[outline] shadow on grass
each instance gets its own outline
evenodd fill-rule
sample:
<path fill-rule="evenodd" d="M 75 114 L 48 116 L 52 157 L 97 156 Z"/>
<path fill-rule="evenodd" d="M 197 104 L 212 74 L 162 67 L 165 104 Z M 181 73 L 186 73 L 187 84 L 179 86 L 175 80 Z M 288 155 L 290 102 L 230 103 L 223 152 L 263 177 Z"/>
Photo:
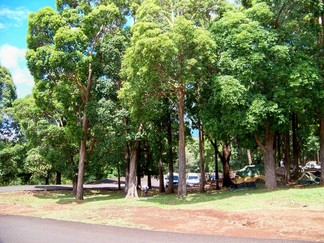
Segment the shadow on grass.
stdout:
<path fill-rule="evenodd" d="M 217 191 L 215 190 L 208 190 L 204 193 L 199 193 L 197 188 L 188 188 L 188 196 L 183 198 L 179 198 L 176 193 L 173 194 L 159 193 L 157 189 L 150 190 L 148 196 L 141 196 L 135 201 L 137 201 L 136 205 L 143 206 L 149 205 L 170 206 L 175 206 L 188 205 L 202 203 L 225 200 L 236 197 L 244 197 L 254 195 L 262 195 L 265 197 L 272 197 L 269 194 L 276 192 L 285 192 L 292 188 L 288 187 L 278 188 L 274 190 L 260 189 L 246 189 L 224 190 Z M 59 204 L 67 204 L 76 203 L 81 204 L 93 202 L 117 200 L 123 199 L 132 201 L 129 199 L 125 199 L 125 194 L 123 190 L 108 190 L 84 190 L 84 200 L 76 200 L 71 190 L 47 191 L 35 191 L 32 195 L 40 199 L 51 199 Z M 318 186 L 308 186 L 306 187 L 300 187 L 301 190 L 320 187 Z"/>
<path fill-rule="evenodd" d="M 75 203 L 82 204 L 90 202 L 106 201 L 111 200 L 121 199 L 125 197 L 125 195 L 123 191 L 113 190 L 85 190 L 84 193 L 84 200 L 76 200 L 74 195 L 72 191 L 70 190 L 52 190 L 50 191 L 37 191 L 33 192 L 33 196 L 38 198 L 41 199 L 50 199 L 54 201 L 59 204 L 66 204 Z"/>

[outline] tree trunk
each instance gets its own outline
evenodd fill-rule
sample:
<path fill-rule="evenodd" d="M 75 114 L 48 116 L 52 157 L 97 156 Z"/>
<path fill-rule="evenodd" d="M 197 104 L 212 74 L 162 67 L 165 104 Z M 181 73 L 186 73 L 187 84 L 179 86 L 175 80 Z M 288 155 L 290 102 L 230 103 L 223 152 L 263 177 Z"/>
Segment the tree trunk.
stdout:
<path fill-rule="evenodd" d="M 136 179 L 137 163 L 137 159 L 139 147 L 140 142 L 138 141 L 136 141 L 134 146 L 131 151 L 130 156 L 130 157 L 129 176 L 127 189 L 127 193 L 126 198 L 136 198 L 138 197 Z"/>
<path fill-rule="evenodd" d="M 51 173 L 47 172 L 47 176 L 45 178 L 45 185 L 49 185 L 50 174 Z"/>
<path fill-rule="evenodd" d="M 220 178 L 219 177 L 218 161 L 218 155 L 217 144 L 215 141 L 214 151 L 215 167 L 215 176 L 216 186 L 216 190 L 220 190 L 219 181 Z"/>
<path fill-rule="evenodd" d="M 75 175 L 73 177 L 73 185 L 72 183 L 73 187 L 73 195 L 76 196 L 77 192 L 77 185 L 78 177 L 79 176 Z"/>
<path fill-rule="evenodd" d="M 168 149 L 168 164 L 169 180 L 169 184 L 167 189 L 167 193 L 174 193 L 173 175 L 174 171 L 174 167 L 173 152 L 173 148 L 172 129 L 172 125 L 171 116 L 170 112 L 168 112 L 167 119 L 167 131 Z"/>
<path fill-rule="evenodd" d="M 296 114 L 293 114 L 292 117 L 292 128 L 293 146 L 293 166 L 294 168 L 298 168 L 298 166 L 300 163 L 300 148 L 298 138 L 298 118 Z"/>
<path fill-rule="evenodd" d="M 218 161 L 218 151 L 217 144 L 216 140 L 214 143 L 210 138 L 210 141 L 214 149 L 214 161 L 215 165 L 214 163 L 215 171 L 215 176 L 216 190 L 220 190 L 219 182 L 219 178 Z"/>
<path fill-rule="evenodd" d="M 204 193 L 205 191 L 205 166 L 204 149 L 204 137 L 203 128 L 201 122 L 199 120 L 199 144 L 200 162 L 200 182 L 199 191 L 200 193 Z"/>
<path fill-rule="evenodd" d="M 60 171 L 56 171 L 56 185 L 61 185 L 62 179 L 61 180 L 62 176 L 62 173 Z"/>
<path fill-rule="evenodd" d="M 148 144 L 146 147 L 146 167 L 147 181 L 147 185 L 150 190 L 152 188 L 151 173 L 151 168 L 152 154 L 150 148 L 150 147 Z"/>
<path fill-rule="evenodd" d="M 128 143 L 127 141 L 125 144 L 124 154 L 125 170 L 125 185 L 124 190 L 126 194 L 128 190 L 129 173 L 130 169 L 130 157 L 129 153 L 130 155 Z"/>
<path fill-rule="evenodd" d="M 159 173 L 159 192 L 161 193 L 165 192 L 164 181 L 163 169 L 163 165 L 162 156 L 160 152 L 159 165 L 158 163 Z"/>
<path fill-rule="evenodd" d="M 185 133 L 184 112 L 184 104 L 185 94 L 184 87 L 182 87 L 178 92 L 179 105 L 178 109 L 179 115 L 179 163 L 179 175 L 178 196 L 181 197 L 185 197 L 187 196 L 186 177 L 186 167 L 185 146 Z"/>
<path fill-rule="evenodd" d="M 252 158 L 251 151 L 252 150 L 248 149 L 247 150 L 248 164 L 251 165 L 253 164 Z"/>
<path fill-rule="evenodd" d="M 223 166 L 223 187 L 229 187 L 233 184 L 232 183 L 230 176 L 230 167 L 229 163 L 231 154 L 231 148 L 229 143 L 224 143 L 222 147 L 223 147 L 223 156 L 222 154 L 221 159 Z"/>
<path fill-rule="evenodd" d="M 261 150 L 263 154 L 264 159 L 265 179 L 265 185 L 267 189 L 273 189 L 277 188 L 276 174 L 275 171 L 275 151 L 274 147 L 275 133 L 270 131 L 270 126 L 268 122 L 265 129 L 265 144 L 263 144 L 259 136 L 255 136 L 256 141 Z"/>
<path fill-rule="evenodd" d="M 117 176 L 118 180 L 118 190 L 121 190 L 121 180 L 120 169 L 120 165 L 118 161 L 117 169 L 118 177 Z"/>
<path fill-rule="evenodd" d="M 86 146 L 87 141 L 88 137 L 88 128 L 89 122 L 87 116 L 87 104 L 89 103 L 90 99 L 91 90 L 92 82 L 92 67 L 91 62 L 88 67 L 88 79 L 85 96 L 83 97 L 84 107 L 83 115 L 82 128 L 82 135 L 80 149 L 79 157 L 78 172 L 78 177 L 77 188 L 76 199 L 79 200 L 83 200 L 83 187 L 84 167 L 87 153 Z"/>
<path fill-rule="evenodd" d="M 319 153 L 321 168 L 321 185 L 324 186 L 324 117 L 321 117 L 320 120 L 320 149 Z"/>
<path fill-rule="evenodd" d="M 288 130 L 285 135 L 284 150 L 285 151 L 284 154 L 283 159 L 285 167 L 287 171 L 287 180 L 289 183 L 290 177 L 290 169 L 291 165 L 290 160 L 290 134 Z"/>

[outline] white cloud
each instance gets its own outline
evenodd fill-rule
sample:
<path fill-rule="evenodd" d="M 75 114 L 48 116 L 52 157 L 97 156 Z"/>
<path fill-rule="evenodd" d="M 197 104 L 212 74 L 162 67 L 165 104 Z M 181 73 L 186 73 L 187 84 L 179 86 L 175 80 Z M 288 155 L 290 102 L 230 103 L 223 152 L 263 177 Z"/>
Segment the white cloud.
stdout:
<path fill-rule="evenodd" d="M 32 87 L 34 83 L 33 78 L 30 73 L 27 67 L 25 56 L 26 51 L 25 49 L 21 49 L 14 46 L 7 44 L 5 44 L 0 47 L 0 64 L 7 68 L 10 72 L 12 76 L 14 82 L 17 87 L 17 91 L 20 93 L 19 88 L 22 84 L 25 88 L 27 86 Z"/>
<path fill-rule="evenodd" d="M 4 29 L 5 27 L 6 26 L 2 23 L 0 23 L 0 29 Z"/>
<path fill-rule="evenodd" d="M 27 18 L 30 11 L 28 9 L 21 7 L 15 9 L 11 9 L 7 7 L 1 6 L 0 9 L 0 20 L 2 21 L 2 25 L 4 28 L 5 24 L 4 25 L 3 20 L 6 24 L 6 27 L 15 26 L 15 27 L 19 27 Z"/>
<path fill-rule="evenodd" d="M 26 68 L 22 68 L 18 67 L 19 68 L 16 68 L 12 74 L 12 76 L 13 80 L 16 85 L 23 84 L 31 85 L 31 87 L 34 83 L 33 78 L 30 73 L 27 67 Z"/>
<path fill-rule="evenodd" d="M 2 65 L 9 69 L 18 67 L 20 62 L 25 62 L 25 56 L 26 50 L 24 49 L 20 49 L 14 46 L 8 44 L 4 44 L 4 45 L 0 47 L 0 61 Z"/>

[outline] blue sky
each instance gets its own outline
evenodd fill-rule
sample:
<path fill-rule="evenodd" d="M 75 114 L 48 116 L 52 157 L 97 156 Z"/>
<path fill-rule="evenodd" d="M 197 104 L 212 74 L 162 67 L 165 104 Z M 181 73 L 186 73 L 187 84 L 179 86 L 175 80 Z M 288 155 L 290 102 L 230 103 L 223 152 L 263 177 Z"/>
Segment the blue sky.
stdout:
<path fill-rule="evenodd" d="M 30 12 L 35 12 L 44 7 L 49 6 L 55 9 L 55 0 L 0 0 L 0 64 L 8 69 L 12 76 L 17 89 L 17 93 L 18 97 L 22 98 L 31 93 L 34 82 L 26 65 L 25 54 L 27 47 L 26 39 L 28 24 L 28 16 Z"/>

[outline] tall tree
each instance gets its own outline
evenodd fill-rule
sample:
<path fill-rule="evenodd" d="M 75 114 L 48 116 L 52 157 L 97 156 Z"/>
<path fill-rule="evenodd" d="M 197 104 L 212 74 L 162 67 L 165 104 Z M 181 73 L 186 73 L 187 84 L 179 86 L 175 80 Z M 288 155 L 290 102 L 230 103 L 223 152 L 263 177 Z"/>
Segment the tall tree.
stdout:
<path fill-rule="evenodd" d="M 249 8 L 228 12 L 213 26 L 212 31 L 218 44 L 220 55 L 218 66 L 221 74 L 216 80 L 217 87 L 220 87 L 220 97 L 224 95 L 231 98 L 224 101 L 222 107 L 229 111 L 234 108 L 232 117 L 237 116 L 237 121 L 230 118 L 226 121 L 233 121 L 231 128 L 245 128 L 237 130 L 238 134 L 246 132 L 252 133 L 263 154 L 266 177 L 266 187 L 271 189 L 276 187 L 275 164 L 275 152 L 274 145 L 276 131 L 286 130 L 289 123 L 289 117 L 285 114 L 290 114 L 294 111 L 299 112 L 306 109 L 310 104 L 311 91 L 317 81 L 316 72 L 313 61 L 306 55 L 307 51 L 301 47 L 309 44 L 313 37 L 306 39 L 306 24 L 309 11 L 310 1 L 303 1 L 303 7 L 287 1 L 278 1 L 274 4 L 269 1 L 256 1 Z M 232 99 L 233 90 L 239 90 L 243 102 L 235 104 L 235 102 L 226 108 L 225 104 L 238 100 L 237 96 Z M 239 88 L 231 89 L 233 83 Z M 232 126 L 236 123 L 240 126 Z"/>
<path fill-rule="evenodd" d="M 27 41 L 29 49 L 27 55 L 28 66 L 37 83 L 40 82 L 49 83 L 50 87 L 62 86 L 66 84 L 70 86 L 72 91 L 71 96 L 76 98 L 77 102 L 78 111 L 77 115 L 80 120 L 82 133 L 80 139 L 80 144 L 78 170 L 78 179 L 76 199 L 83 200 L 83 187 L 84 165 L 87 158 L 87 144 L 89 137 L 91 125 L 88 118 L 88 105 L 94 99 L 95 101 L 94 84 L 99 77 L 103 77 L 108 81 L 110 77 L 104 70 L 110 65 L 102 61 L 104 56 L 109 54 L 100 52 L 101 45 L 106 42 L 115 35 L 119 34 L 125 22 L 120 10 L 113 2 L 107 1 L 79 1 L 57 1 L 58 12 L 48 7 L 30 15 Z"/>
<path fill-rule="evenodd" d="M 145 90 L 147 95 L 156 96 L 165 95 L 175 103 L 178 111 L 179 128 L 179 178 L 178 195 L 182 197 L 187 195 L 186 182 L 185 136 L 185 125 L 184 120 L 185 112 L 184 107 L 186 95 L 190 90 L 192 83 L 196 82 L 204 71 L 203 63 L 208 59 L 212 59 L 214 55 L 212 51 L 214 44 L 207 31 L 198 26 L 184 14 L 187 6 L 181 6 L 184 2 L 178 5 L 178 1 L 163 2 L 152 0 L 143 1 L 136 13 L 136 22 L 132 28 L 133 34 L 130 48 L 126 51 L 124 67 L 124 71 L 132 85 Z"/>

